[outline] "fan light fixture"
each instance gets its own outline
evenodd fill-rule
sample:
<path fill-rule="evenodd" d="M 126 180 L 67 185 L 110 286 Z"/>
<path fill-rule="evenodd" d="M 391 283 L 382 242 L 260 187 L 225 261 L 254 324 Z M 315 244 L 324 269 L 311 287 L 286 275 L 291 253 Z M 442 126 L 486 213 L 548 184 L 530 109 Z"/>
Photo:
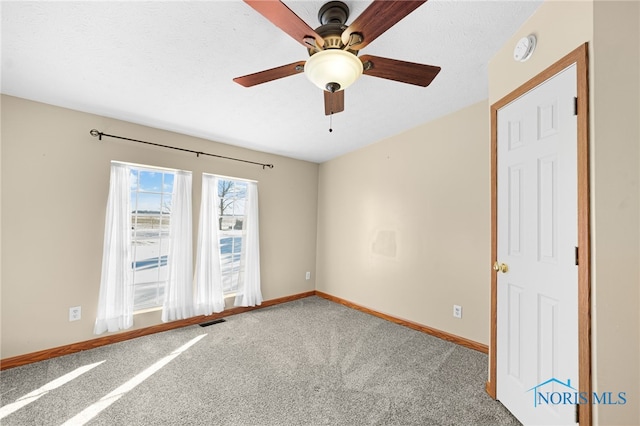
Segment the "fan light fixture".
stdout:
<path fill-rule="evenodd" d="M 245 87 L 250 87 L 304 72 L 312 83 L 323 91 L 325 115 L 330 115 L 344 111 L 344 91 L 364 73 L 370 76 L 422 87 L 428 86 L 440 72 L 440 67 L 369 55 L 358 56 L 360 51 L 390 28 L 423 4 L 427 0 L 373 0 L 351 24 L 345 24 L 349 18 L 349 7 L 343 1 L 335 0 L 328 1 L 319 9 L 318 18 L 321 25 L 314 30 L 310 27 L 282 1 L 243 0 L 244 2 L 303 46 L 310 57 L 306 62 L 301 60 L 293 63 L 234 78 L 233 81 Z"/>
<path fill-rule="evenodd" d="M 336 92 L 340 90 L 344 90 L 357 80 L 363 74 L 363 65 L 359 58 L 353 54 L 340 49 L 327 49 L 314 54 L 305 62 L 304 71 L 308 79 L 318 87 L 329 92 Z"/>

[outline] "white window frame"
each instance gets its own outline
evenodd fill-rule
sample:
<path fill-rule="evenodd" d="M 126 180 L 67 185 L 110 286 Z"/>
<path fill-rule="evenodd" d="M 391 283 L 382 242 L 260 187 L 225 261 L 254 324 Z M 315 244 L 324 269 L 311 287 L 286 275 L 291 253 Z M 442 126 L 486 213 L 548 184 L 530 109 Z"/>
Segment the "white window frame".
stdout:
<path fill-rule="evenodd" d="M 243 210 L 242 218 L 243 222 L 243 228 L 238 230 L 232 226 L 230 229 L 222 229 L 222 214 L 220 206 L 216 206 L 217 212 L 220 216 L 220 223 L 215 225 L 218 226 L 220 254 L 219 252 L 223 292 L 225 297 L 230 297 L 236 295 L 238 288 L 238 282 L 240 274 L 242 274 L 244 266 L 241 262 L 241 250 L 236 253 L 236 244 L 235 240 L 239 237 L 244 239 L 245 227 L 247 223 L 246 215 L 246 211 Z M 224 258 L 228 255 L 223 252 L 223 245 L 222 241 L 227 238 L 232 238 L 231 255 L 231 266 L 225 266 Z M 215 175 L 219 182 L 226 181 L 245 183 L 256 181 L 234 177 L 219 175 Z M 243 200 L 245 204 L 248 196 L 247 188 L 245 189 Z M 237 219 L 238 216 L 232 213 L 231 217 Z M 217 199 L 221 198 L 219 193 Z M 215 190 L 219 191 L 219 187 Z M 237 256 L 237 260 L 233 259 Z"/>
<path fill-rule="evenodd" d="M 163 306 L 164 296 L 164 292 L 168 279 L 167 269 L 161 272 L 160 267 L 168 267 L 169 261 L 169 255 L 168 251 L 170 242 L 169 229 L 169 223 L 164 223 L 167 216 L 171 221 L 171 212 L 164 212 L 164 205 L 163 201 L 168 193 L 169 197 L 173 193 L 164 191 L 165 179 L 163 175 L 162 183 L 162 187 L 160 191 L 140 191 L 139 178 L 137 182 L 136 197 L 136 205 L 132 204 L 131 209 L 132 232 L 131 239 L 132 267 L 133 302 L 133 306 L 134 314 L 138 314 L 161 310 Z M 158 246 L 157 269 L 158 267 L 158 280 L 141 283 L 136 283 L 136 274 L 142 271 L 136 271 L 136 255 L 140 245 L 136 243 L 141 240 L 137 237 L 139 231 L 137 225 L 140 214 L 137 208 L 140 194 L 160 194 L 161 206 L 158 219 L 160 236 Z M 154 303 L 150 304 L 136 303 L 136 288 L 143 284 L 146 285 L 153 285 L 155 292 Z M 128 165 L 131 169 L 137 171 L 139 177 L 139 172 L 151 172 L 176 175 L 175 174 L 181 170 L 133 163 L 121 163 Z M 167 253 L 165 262 L 162 261 L 163 253 L 164 249 Z M 166 276 L 162 280 L 160 274 L 164 272 Z M 130 196 L 134 192 L 130 187 Z M 163 226 L 166 228 L 164 232 L 162 231 Z M 167 235 L 163 237 L 165 231 Z"/>

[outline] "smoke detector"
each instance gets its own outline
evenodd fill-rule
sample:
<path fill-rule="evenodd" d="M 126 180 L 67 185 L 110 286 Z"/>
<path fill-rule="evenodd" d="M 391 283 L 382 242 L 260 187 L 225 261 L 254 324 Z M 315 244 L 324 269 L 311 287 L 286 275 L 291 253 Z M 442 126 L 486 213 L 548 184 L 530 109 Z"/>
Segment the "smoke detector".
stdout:
<path fill-rule="evenodd" d="M 520 39 L 517 43 L 514 49 L 513 56 L 515 61 L 521 62 L 525 62 L 531 57 L 536 46 L 536 36 L 532 34 L 527 36 Z"/>

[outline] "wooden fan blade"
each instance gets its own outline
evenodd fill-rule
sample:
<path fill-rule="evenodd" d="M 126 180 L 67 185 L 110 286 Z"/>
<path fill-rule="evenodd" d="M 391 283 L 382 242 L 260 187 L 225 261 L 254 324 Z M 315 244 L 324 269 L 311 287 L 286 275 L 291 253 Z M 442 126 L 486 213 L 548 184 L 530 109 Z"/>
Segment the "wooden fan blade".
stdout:
<path fill-rule="evenodd" d="M 324 40 L 320 36 L 289 8 L 279 0 L 243 0 L 246 3 L 271 22 L 300 43 L 306 47 L 310 47 L 305 39 L 311 38 L 314 39 L 319 47 L 324 46 Z"/>
<path fill-rule="evenodd" d="M 239 77 L 233 79 L 233 81 L 245 87 L 249 87 L 296 74 L 303 73 L 305 61 L 300 61 L 294 63 L 274 68 L 251 74 Z"/>
<path fill-rule="evenodd" d="M 360 50 L 370 43 L 417 8 L 428 0 L 374 0 L 355 20 L 342 34 L 342 40 L 345 45 L 348 45 L 351 33 L 359 33 L 362 37 L 362 42 L 352 45 L 351 48 L 355 50 Z"/>
<path fill-rule="evenodd" d="M 329 115 L 337 113 L 344 111 L 344 89 L 336 92 L 332 92 L 324 91 L 324 95 L 325 115 Z"/>
<path fill-rule="evenodd" d="M 364 66 L 364 74 L 372 76 L 425 87 L 431 83 L 440 71 L 441 67 L 403 61 L 380 57 L 369 55 L 363 55 L 360 58 Z"/>

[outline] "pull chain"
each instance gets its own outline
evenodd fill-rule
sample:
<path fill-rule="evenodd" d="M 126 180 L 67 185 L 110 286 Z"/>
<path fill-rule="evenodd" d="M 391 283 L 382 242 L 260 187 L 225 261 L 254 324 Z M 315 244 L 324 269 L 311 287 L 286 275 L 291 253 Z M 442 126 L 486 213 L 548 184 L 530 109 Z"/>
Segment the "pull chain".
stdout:
<path fill-rule="evenodd" d="M 333 112 L 331 112 L 330 115 L 330 123 L 329 132 L 331 133 L 333 131 L 332 126 L 332 120 Z"/>

